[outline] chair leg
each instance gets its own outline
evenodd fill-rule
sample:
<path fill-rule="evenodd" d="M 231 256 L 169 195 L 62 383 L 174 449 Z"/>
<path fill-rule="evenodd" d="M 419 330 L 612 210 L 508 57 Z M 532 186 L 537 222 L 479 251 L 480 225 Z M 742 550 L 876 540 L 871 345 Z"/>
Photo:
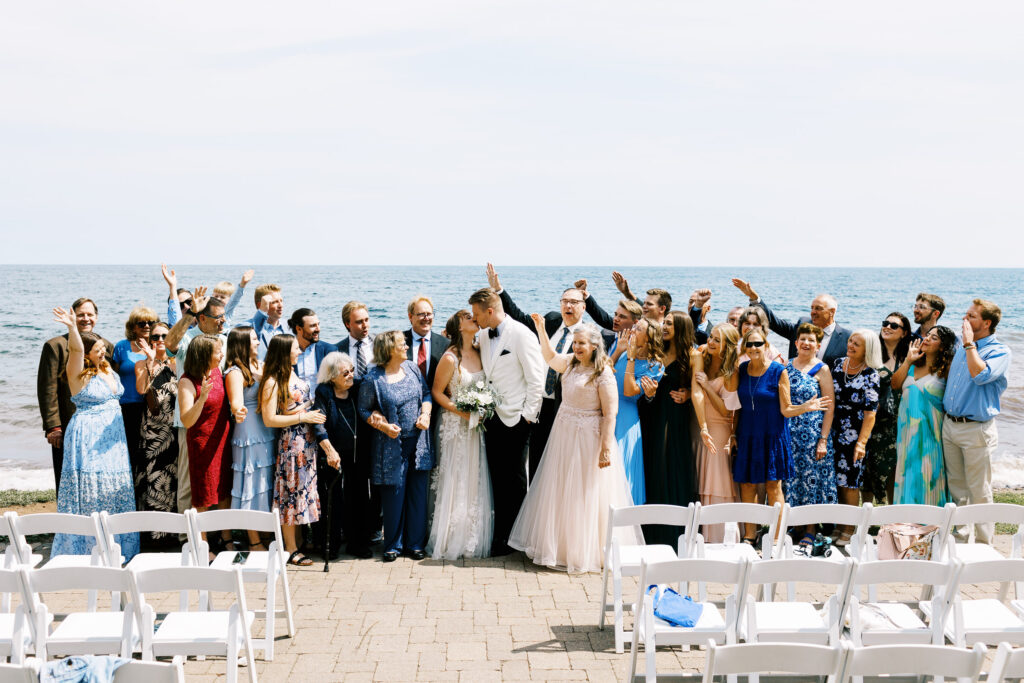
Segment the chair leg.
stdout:
<path fill-rule="evenodd" d="M 264 641 L 264 661 L 272 661 L 274 656 L 274 647 L 276 616 L 276 582 L 273 572 L 268 571 L 268 578 L 266 600 L 265 632 Z"/>
<path fill-rule="evenodd" d="M 645 678 L 647 683 L 656 683 L 657 678 L 656 669 L 656 647 L 653 638 L 649 638 L 645 644 L 645 657 L 646 663 Z"/>
<path fill-rule="evenodd" d="M 602 585 L 600 605 L 600 610 L 598 622 L 598 626 L 599 630 L 603 630 L 605 625 L 606 617 L 607 600 L 608 580 L 608 566 L 607 557 L 606 557 L 602 571 Z"/>
<path fill-rule="evenodd" d="M 620 575 L 616 574 L 612 576 L 613 590 L 614 621 L 615 637 L 615 651 L 620 654 L 624 652 L 623 602 L 622 595 L 622 580 Z"/>
<path fill-rule="evenodd" d="M 293 638 L 295 635 L 295 625 L 287 573 L 287 569 L 282 560 L 279 556 L 280 569 L 279 574 L 282 582 L 283 600 L 285 607 L 285 612 L 289 637 Z"/>
<path fill-rule="evenodd" d="M 236 629 L 229 629 L 229 634 L 228 641 L 226 645 L 226 683 L 237 683 L 238 677 L 238 641 L 235 633 Z"/>

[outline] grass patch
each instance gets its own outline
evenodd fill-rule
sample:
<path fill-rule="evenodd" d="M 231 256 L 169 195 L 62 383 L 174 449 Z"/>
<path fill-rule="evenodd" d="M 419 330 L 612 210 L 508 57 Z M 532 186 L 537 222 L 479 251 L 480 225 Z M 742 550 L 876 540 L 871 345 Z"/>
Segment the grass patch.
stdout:
<path fill-rule="evenodd" d="M 999 503 L 1006 503 L 1020 505 L 1024 505 L 1024 492 L 1018 492 L 1005 491 L 994 493 L 994 502 Z M 1018 526 L 1014 524 L 1000 523 L 996 523 L 996 534 L 1007 534 L 1011 535 L 1017 532 Z"/>
<path fill-rule="evenodd" d="M 12 489 L 0 490 L 0 508 L 4 508 L 52 502 L 56 500 L 56 491 L 52 489 L 33 491 L 28 491 Z"/>

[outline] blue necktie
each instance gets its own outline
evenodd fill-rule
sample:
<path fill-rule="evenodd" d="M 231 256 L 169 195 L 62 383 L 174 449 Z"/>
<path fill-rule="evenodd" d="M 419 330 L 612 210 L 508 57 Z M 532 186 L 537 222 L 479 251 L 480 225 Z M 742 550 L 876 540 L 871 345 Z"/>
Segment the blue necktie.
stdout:
<path fill-rule="evenodd" d="M 553 369 L 549 368 L 546 376 L 545 387 L 545 394 L 550 396 L 554 394 L 558 379 L 558 374 Z M 564 327 L 562 334 L 555 348 L 556 354 L 561 354 L 564 348 L 566 340 L 570 331 L 568 327 Z"/>

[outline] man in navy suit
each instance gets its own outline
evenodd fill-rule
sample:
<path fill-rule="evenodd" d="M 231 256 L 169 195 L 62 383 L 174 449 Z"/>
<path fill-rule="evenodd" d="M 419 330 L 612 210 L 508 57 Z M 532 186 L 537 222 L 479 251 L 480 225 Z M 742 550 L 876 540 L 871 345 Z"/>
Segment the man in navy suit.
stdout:
<path fill-rule="evenodd" d="M 311 397 L 315 392 L 317 385 L 317 376 L 322 360 L 327 354 L 338 350 L 335 345 L 320 340 L 320 325 L 318 317 L 313 309 L 305 308 L 299 308 L 293 312 L 287 323 L 297 340 L 300 350 L 300 354 L 293 368 L 297 376 L 309 383 Z"/>
<path fill-rule="evenodd" d="M 809 317 L 801 317 L 795 322 L 781 320 L 758 295 L 747 281 L 734 277 L 731 283 L 748 296 L 751 305 L 761 307 L 767 316 L 771 330 L 790 341 L 788 358 L 795 358 L 797 354 L 796 341 L 798 336 L 797 331 L 800 324 L 810 322 L 823 330 L 824 334 L 818 353 L 818 358 L 824 361 L 829 370 L 833 367 L 835 360 L 847 356 L 847 345 L 851 332 L 835 323 L 837 304 L 835 298 L 828 294 L 818 294 L 812 302 Z"/>

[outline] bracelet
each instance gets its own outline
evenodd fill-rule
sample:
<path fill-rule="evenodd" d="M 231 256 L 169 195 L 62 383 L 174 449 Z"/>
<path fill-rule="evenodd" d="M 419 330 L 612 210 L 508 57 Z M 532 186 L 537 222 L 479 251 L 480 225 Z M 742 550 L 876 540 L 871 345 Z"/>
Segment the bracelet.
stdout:
<path fill-rule="evenodd" d="M 973 349 L 977 348 L 976 347 L 976 345 L 972 342 L 973 343 L 965 344 L 963 347 L 965 351 Z"/>
<path fill-rule="evenodd" d="M 708 431 L 708 428 L 706 424 L 704 425 L 702 425 L 700 430 L 702 433 Z"/>

